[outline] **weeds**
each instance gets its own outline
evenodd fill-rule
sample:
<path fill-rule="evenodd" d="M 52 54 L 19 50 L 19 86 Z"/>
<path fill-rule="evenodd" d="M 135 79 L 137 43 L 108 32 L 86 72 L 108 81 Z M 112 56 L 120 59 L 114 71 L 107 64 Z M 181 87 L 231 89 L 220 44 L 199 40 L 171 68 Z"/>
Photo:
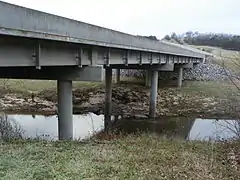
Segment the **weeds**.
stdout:
<path fill-rule="evenodd" d="M 65 179 L 157 179 L 197 179 L 237 179 L 240 175 L 238 170 L 232 167 L 228 157 L 231 147 L 224 143 L 190 142 L 175 140 L 170 141 L 150 134 L 137 135 L 120 136 L 117 138 L 109 138 L 112 140 L 103 140 L 94 141 L 90 140 L 83 143 L 77 141 L 69 142 L 25 141 L 14 141 L 0 145 L 0 175 L 3 179 Z"/>
<path fill-rule="evenodd" d="M 18 123 L 13 120 L 8 119 L 8 116 L 4 114 L 0 116 L 0 140 L 5 140 L 18 139 L 22 139 L 23 131 L 21 127 Z"/>

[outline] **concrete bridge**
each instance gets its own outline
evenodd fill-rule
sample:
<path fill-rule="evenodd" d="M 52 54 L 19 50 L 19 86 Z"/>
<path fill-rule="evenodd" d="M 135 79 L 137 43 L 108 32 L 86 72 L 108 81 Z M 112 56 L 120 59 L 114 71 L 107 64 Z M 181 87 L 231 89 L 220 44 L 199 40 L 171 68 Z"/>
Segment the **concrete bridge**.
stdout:
<path fill-rule="evenodd" d="M 112 88 L 112 69 L 117 69 L 118 73 L 120 69 L 144 69 L 148 71 L 151 78 L 151 89 L 149 113 L 150 117 L 155 117 L 158 81 L 158 71 L 172 71 L 177 68 L 179 72 L 178 85 L 181 86 L 183 68 L 192 68 L 194 63 L 200 63 L 204 61 L 205 55 L 200 52 L 191 50 L 159 41 L 150 40 L 146 38 L 131 35 L 69 19 L 6 3 L 0 1 L 0 78 L 42 79 L 57 80 L 58 104 L 58 113 L 59 121 L 58 125 L 59 135 L 59 139 L 71 139 L 73 134 L 72 109 L 72 81 L 78 80 L 83 81 L 103 81 L 103 72 L 105 72 L 106 93 L 105 112 L 105 129 L 111 128 Z M 119 72 L 117 76 L 119 80 Z"/>

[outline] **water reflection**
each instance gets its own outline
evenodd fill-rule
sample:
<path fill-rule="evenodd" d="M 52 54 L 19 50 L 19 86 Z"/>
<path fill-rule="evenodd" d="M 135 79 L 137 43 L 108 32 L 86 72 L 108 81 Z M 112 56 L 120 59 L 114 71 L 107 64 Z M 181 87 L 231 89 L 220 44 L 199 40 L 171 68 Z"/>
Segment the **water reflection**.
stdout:
<path fill-rule="evenodd" d="M 24 132 L 22 137 L 29 138 L 37 138 L 51 140 L 57 140 L 58 138 L 58 125 L 57 116 L 52 116 L 32 115 L 8 115 L 8 119 L 15 122 L 19 123 Z M 74 139 L 82 139 L 86 138 L 90 136 L 94 133 L 102 130 L 104 125 L 103 120 L 104 116 L 102 115 L 98 116 L 92 113 L 88 113 L 90 114 L 82 115 L 74 115 L 73 118 L 73 135 Z"/>
<path fill-rule="evenodd" d="M 154 121 L 152 120 L 124 120 L 120 121 L 117 127 L 118 130 L 124 132 L 128 133 L 147 132 L 153 132 L 156 134 L 170 138 L 174 138 L 190 140 L 203 140 L 210 141 L 223 140 L 227 140 L 235 138 L 240 138 L 240 120 L 227 120 L 205 119 L 201 119 L 199 118 L 195 119 L 183 117 L 173 117 L 175 118 L 159 119 Z"/>
<path fill-rule="evenodd" d="M 240 121 L 234 120 L 227 120 L 205 119 L 194 119 L 183 117 L 163 119 L 151 120 L 141 119 L 143 120 L 125 119 L 121 119 L 121 117 L 111 117 L 119 120 L 113 124 L 117 132 L 131 133 L 142 132 L 153 132 L 158 134 L 162 136 L 163 135 L 169 138 L 180 138 L 188 140 L 208 140 L 229 139 L 235 137 L 240 138 Z M 51 140 L 58 140 L 58 127 L 57 116 L 29 115 L 9 114 L 11 115 L 7 115 L 8 120 L 12 122 L 17 123 L 21 126 L 23 134 L 21 135 L 25 138 L 37 138 Z M 96 115 L 91 113 L 84 115 L 73 115 L 73 135 L 74 139 L 83 139 L 89 137 L 95 133 L 101 131 L 104 127 L 104 115 Z"/>
<path fill-rule="evenodd" d="M 188 138 L 190 140 L 226 140 L 234 138 L 240 138 L 240 121 L 238 120 L 225 120 L 207 119 L 196 119 L 189 133 Z"/>

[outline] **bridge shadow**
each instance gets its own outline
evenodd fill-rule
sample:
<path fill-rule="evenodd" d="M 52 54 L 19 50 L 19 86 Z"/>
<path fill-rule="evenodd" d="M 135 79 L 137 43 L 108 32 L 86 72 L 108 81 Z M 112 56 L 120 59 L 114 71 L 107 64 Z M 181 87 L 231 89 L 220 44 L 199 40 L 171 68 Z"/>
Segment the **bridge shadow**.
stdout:
<path fill-rule="evenodd" d="M 116 116 L 114 120 L 113 130 L 115 135 L 121 134 L 124 135 L 132 134 L 147 133 L 151 133 L 168 138 L 169 139 L 175 138 L 180 139 L 187 139 L 191 130 L 192 127 L 195 121 L 195 118 L 185 117 L 162 118 L 152 119 L 120 119 Z"/>

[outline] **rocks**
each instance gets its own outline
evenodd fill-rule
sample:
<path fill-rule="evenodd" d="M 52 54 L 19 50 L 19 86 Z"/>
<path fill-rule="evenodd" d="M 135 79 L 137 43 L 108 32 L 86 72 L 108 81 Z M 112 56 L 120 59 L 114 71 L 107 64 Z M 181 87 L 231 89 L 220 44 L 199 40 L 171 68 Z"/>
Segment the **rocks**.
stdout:
<path fill-rule="evenodd" d="M 229 78 L 229 76 L 235 76 L 234 72 L 231 71 L 219 65 L 213 63 L 209 60 L 204 63 L 201 63 L 193 66 L 195 67 L 191 69 L 184 69 L 183 74 L 183 79 L 188 80 L 205 80 L 209 81 L 220 80 L 228 80 Z M 145 76 L 145 71 L 141 70 L 121 70 L 121 74 L 122 76 L 133 77 L 141 78 Z M 177 79 L 178 74 L 175 72 L 159 72 L 159 79 L 162 80 L 170 80 Z"/>
<path fill-rule="evenodd" d="M 179 93 L 174 87 L 169 89 L 161 89 L 158 91 L 159 97 L 157 103 L 157 116 L 175 116 L 206 112 L 210 109 L 214 109 L 217 103 L 214 98 L 207 98 L 203 96 L 197 95 L 199 96 L 195 96 Z M 144 89 L 139 87 L 134 88 L 132 87 L 115 87 L 113 90 L 113 110 L 112 115 L 121 115 L 125 117 L 140 118 L 147 118 L 149 111 L 149 92 Z M 101 97 L 95 104 L 89 103 L 79 104 L 77 108 L 80 113 L 89 109 L 91 105 L 92 110 L 98 111 L 102 113 L 104 112 L 104 96 L 104 91 L 95 91 L 95 93 L 90 96 L 89 99 L 94 99 L 96 95 L 96 97 Z"/>
<path fill-rule="evenodd" d="M 208 98 L 200 94 L 196 95 L 191 95 L 182 93 L 175 88 L 165 88 L 158 90 L 158 94 L 157 105 L 158 109 L 156 110 L 157 116 L 186 116 L 190 114 L 217 114 L 221 115 L 225 113 L 227 104 L 226 102 L 222 103 L 213 98 Z M 131 87 L 127 86 L 125 87 L 114 87 L 112 96 L 113 106 L 112 111 L 112 115 L 120 115 L 124 117 L 139 118 L 147 118 L 149 111 L 149 89 L 142 87 L 144 86 Z M 41 95 L 34 98 L 33 102 L 31 98 L 22 98 L 13 94 L 8 94 L 4 96 L 0 100 L 0 107 L 2 110 L 23 112 L 31 112 L 49 114 L 54 114 L 57 112 L 56 101 L 51 101 L 47 99 L 51 99 L 50 98 L 49 94 L 46 94 L 46 100 L 43 93 L 38 93 Z M 96 114 L 103 114 L 105 109 L 105 93 L 104 89 L 99 87 L 91 90 L 91 91 L 83 89 L 74 90 L 75 95 L 73 98 L 74 105 L 73 108 L 74 113 L 83 114 L 83 113 L 92 112 Z M 81 97 L 84 93 L 85 97 Z"/>
<path fill-rule="evenodd" d="M 240 163 L 240 152 L 239 152 L 234 149 L 232 149 L 228 154 L 228 160 L 230 161 L 231 165 L 231 167 L 237 170 L 238 170 Z"/>
<path fill-rule="evenodd" d="M 229 75 L 234 75 L 234 73 L 229 70 L 225 69 L 222 67 L 216 64 L 214 64 L 210 62 L 204 64 L 202 64 L 204 63 L 195 65 L 193 69 L 185 69 L 184 72 L 183 77 L 184 75 L 184 79 L 189 80 L 212 80 L 210 81 L 219 80 L 227 80 L 229 79 Z"/>
<path fill-rule="evenodd" d="M 42 113 L 50 111 L 52 112 L 57 110 L 55 103 L 43 99 L 37 98 L 39 97 L 34 98 L 34 102 L 32 98 L 21 98 L 19 97 L 14 94 L 6 94 L 5 96 L 0 99 L 0 107 L 2 110 L 19 111 L 31 111 L 35 112 L 40 110 Z"/>

